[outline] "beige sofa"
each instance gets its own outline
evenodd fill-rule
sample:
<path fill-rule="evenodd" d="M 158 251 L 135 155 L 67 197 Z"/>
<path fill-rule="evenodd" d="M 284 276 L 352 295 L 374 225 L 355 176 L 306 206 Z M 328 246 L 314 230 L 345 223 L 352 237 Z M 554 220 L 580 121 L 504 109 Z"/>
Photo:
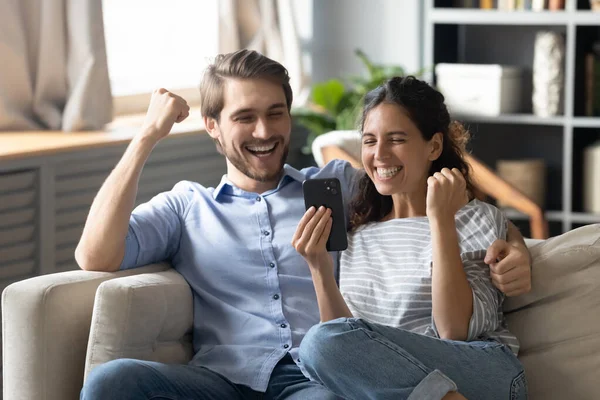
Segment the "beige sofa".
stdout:
<path fill-rule="evenodd" d="M 94 366 L 116 358 L 129 357 L 175 363 L 186 363 L 191 357 L 192 296 L 189 287 L 181 276 L 163 263 L 134 270 L 115 273 L 99 273 L 76 271 L 38 277 L 12 284 L 2 294 L 4 400 L 58 400 L 77 399 L 85 377 Z M 522 350 L 520 357 L 525 366 L 529 382 L 531 399 L 600 399 L 600 225 L 589 225 L 542 242 L 528 242 L 533 259 L 533 290 L 529 294 L 511 299 L 506 303 L 509 325 L 521 340 Z"/>

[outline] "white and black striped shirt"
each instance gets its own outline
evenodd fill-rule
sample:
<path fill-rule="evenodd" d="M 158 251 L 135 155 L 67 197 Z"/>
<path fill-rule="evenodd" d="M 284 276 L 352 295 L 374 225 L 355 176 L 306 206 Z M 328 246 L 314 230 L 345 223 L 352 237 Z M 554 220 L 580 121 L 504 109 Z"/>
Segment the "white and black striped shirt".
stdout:
<path fill-rule="evenodd" d="M 340 289 L 353 315 L 376 323 L 392 326 L 439 338 L 432 315 L 432 246 L 428 217 L 411 217 L 364 225 L 349 235 L 349 247 L 341 254 L 340 275 Z M 489 268 L 483 261 L 488 247 L 498 238 L 506 239 L 507 220 L 497 208 L 489 204 L 474 200 L 457 212 L 455 217 L 462 260 L 467 277 L 473 292 L 473 314 L 470 321 L 467 341 L 480 340 L 495 340 L 509 346 L 514 353 L 518 353 L 519 343 L 515 336 L 509 332 L 505 325 L 502 310 L 503 294 L 491 284 Z"/>

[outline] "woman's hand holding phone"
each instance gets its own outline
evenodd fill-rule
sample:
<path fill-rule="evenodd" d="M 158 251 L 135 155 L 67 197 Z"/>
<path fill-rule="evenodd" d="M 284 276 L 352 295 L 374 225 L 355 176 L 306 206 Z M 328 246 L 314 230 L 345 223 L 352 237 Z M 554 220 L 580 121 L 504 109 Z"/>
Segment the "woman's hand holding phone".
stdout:
<path fill-rule="evenodd" d="M 317 270 L 320 272 L 326 272 L 329 268 L 333 273 L 333 263 L 331 258 L 326 249 L 326 244 L 331 231 L 332 223 L 331 210 L 322 206 L 317 209 L 315 207 L 311 207 L 307 210 L 302 218 L 292 239 L 292 244 L 298 253 L 304 257 L 312 270 Z"/>

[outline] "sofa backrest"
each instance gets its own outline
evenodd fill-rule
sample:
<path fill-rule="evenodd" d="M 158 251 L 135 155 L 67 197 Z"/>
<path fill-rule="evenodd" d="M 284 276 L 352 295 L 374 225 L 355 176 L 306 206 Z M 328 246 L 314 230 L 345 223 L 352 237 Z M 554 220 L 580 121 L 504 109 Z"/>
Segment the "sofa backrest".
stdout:
<path fill-rule="evenodd" d="M 520 359 L 525 366 L 531 399 L 589 399 L 598 397 L 600 386 L 600 223 L 582 227 L 538 243 L 528 243 L 533 260 L 532 271 L 532 291 L 525 295 L 505 299 L 505 311 L 509 328 L 521 341 Z"/>

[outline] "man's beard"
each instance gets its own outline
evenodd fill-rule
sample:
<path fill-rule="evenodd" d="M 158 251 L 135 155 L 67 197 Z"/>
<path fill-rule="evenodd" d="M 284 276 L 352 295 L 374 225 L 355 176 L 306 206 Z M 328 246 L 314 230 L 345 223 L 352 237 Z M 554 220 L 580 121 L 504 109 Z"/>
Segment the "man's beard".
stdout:
<path fill-rule="evenodd" d="M 221 142 L 221 147 L 226 158 L 230 161 L 233 166 L 243 174 L 252 179 L 259 182 L 271 182 L 279 179 L 282 173 L 284 165 L 288 155 L 289 149 L 289 144 L 284 145 L 283 141 L 279 141 L 277 146 L 285 146 L 283 149 L 282 156 L 278 167 L 276 171 L 256 171 L 244 157 L 238 149 L 230 149 Z"/>

